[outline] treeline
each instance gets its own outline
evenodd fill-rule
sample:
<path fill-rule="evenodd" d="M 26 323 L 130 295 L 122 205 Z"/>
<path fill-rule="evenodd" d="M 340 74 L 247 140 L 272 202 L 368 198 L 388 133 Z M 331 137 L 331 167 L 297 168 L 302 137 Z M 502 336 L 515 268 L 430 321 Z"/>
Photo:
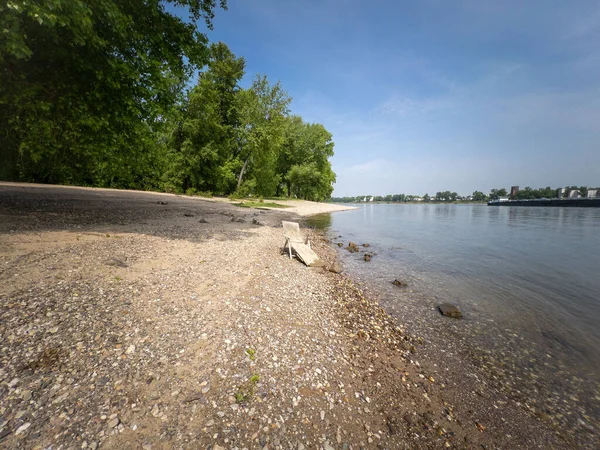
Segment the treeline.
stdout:
<path fill-rule="evenodd" d="M 10 180 L 222 195 L 292 196 L 313 200 L 329 199 L 335 178 L 329 159 L 333 154 L 332 135 L 320 124 L 307 123 L 290 112 L 291 98 L 279 83 L 272 83 L 264 76 L 256 76 L 249 88 L 239 85 L 245 73 L 245 59 L 235 56 L 224 43 L 209 44 L 206 36 L 198 31 L 198 24 L 203 22 L 211 29 L 215 7 L 215 0 L 182 0 L 167 2 L 124 2 L 107 0 L 99 2 L 52 0 L 45 2 L 14 1 L 0 5 L 0 93 L 0 179 Z M 165 3 L 173 3 L 189 13 L 189 20 L 184 20 L 166 11 Z M 190 77 L 199 72 L 197 84 L 188 90 Z"/>
<path fill-rule="evenodd" d="M 353 203 L 376 202 L 396 203 L 403 202 L 486 202 L 489 200 L 496 200 L 502 197 L 507 197 L 513 199 L 524 199 L 559 198 L 561 188 L 555 189 L 550 187 L 535 189 L 526 186 L 524 189 L 518 191 L 516 195 L 510 196 L 506 188 L 492 189 L 488 195 L 480 191 L 474 191 L 471 195 L 465 196 L 460 196 L 456 192 L 446 191 L 437 192 L 433 197 L 426 193 L 424 196 L 400 194 L 391 194 L 384 196 L 380 196 L 362 195 L 354 197 L 333 197 L 330 201 L 340 203 Z M 566 186 L 563 191 L 567 193 L 576 191 L 582 196 L 587 196 L 588 187 Z"/>

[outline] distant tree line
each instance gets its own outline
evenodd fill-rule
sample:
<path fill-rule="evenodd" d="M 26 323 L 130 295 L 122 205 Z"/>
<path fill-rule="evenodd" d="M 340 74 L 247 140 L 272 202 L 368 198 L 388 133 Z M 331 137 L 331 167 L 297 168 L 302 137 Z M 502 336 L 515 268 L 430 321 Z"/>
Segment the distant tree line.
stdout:
<path fill-rule="evenodd" d="M 329 159 L 333 154 L 332 135 L 320 124 L 307 123 L 290 112 L 291 99 L 279 83 L 272 83 L 264 76 L 256 76 L 249 88 L 239 85 L 245 71 L 245 59 L 235 56 L 223 42 L 209 45 L 207 36 L 198 31 L 199 22 L 211 27 L 217 0 L 169 0 L 152 2 L 61 0 L 38 2 L 12 0 L 0 3 L 0 105 L 0 179 L 9 180 L 167 191 L 181 193 L 211 193 L 225 195 L 291 196 L 313 200 L 329 199 L 335 178 Z M 188 13 L 189 21 L 167 12 L 167 3 L 175 4 L 181 13 Z M 199 71 L 197 85 L 189 90 L 189 79 Z M 220 6 L 226 8 L 226 0 L 220 0 Z"/>
<path fill-rule="evenodd" d="M 418 202 L 486 202 L 489 200 L 496 200 L 502 197 L 508 197 L 512 199 L 537 199 L 546 198 L 550 199 L 559 197 L 560 188 L 554 189 L 550 187 L 535 189 L 526 186 L 524 189 L 519 190 L 515 196 L 510 196 L 506 188 L 493 189 L 487 194 L 480 191 L 474 191 L 470 196 L 460 196 L 456 192 L 446 191 L 437 192 L 433 197 L 426 194 L 424 196 L 400 194 L 381 196 L 362 195 L 354 197 L 332 197 L 331 202 L 346 203 L 383 202 L 387 203 Z M 588 191 L 587 187 L 568 186 L 563 189 L 567 192 L 577 190 L 582 196 L 586 196 Z"/>

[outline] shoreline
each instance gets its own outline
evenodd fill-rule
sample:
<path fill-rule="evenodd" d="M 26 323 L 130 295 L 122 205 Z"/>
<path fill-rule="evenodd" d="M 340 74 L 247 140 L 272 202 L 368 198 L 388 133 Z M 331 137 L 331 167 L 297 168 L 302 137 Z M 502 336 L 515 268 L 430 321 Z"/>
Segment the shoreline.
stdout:
<path fill-rule="evenodd" d="M 342 236 L 338 236 L 341 229 L 337 228 L 329 233 L 341 259 L 353 278 L 394 317 L 404 324 L 406 329 L 424 339 L 419 356 L 433 366 L 440 365 L 436 372 L 445 371 L 448 384 L 453 384 L 452 396 L 470 404 L 469 408 L 489 415 L 492 421 L 511 421 L 504 414 L 514 408 L 535 421 L 542 423 L 562 441 L 559 448 L 594 448 L 598 430 L 598 414 L 597 376 L 589 369 L 572 370 L 567 361 L 545 351 L 538 342 L 528 341 L 524 331 L 517 328 L 508 329 L 492 316 L 468 317 L 460 321 L 443 317 L 438 310 L 438 305 L 447 301 L 441 290 L 434 291 L 425 279 L 410 280 L 407 288 L 392 287 L 391 282 L 403 269 L 391 265 L 390 258 L 368 263 L 363 262 L 363 252 L 377 255 L 381 251 L 376 242 L 371 241 L 368 250 L 359 245 L 360 253 L 352 254 L 337 245 L 347 245 L 349 238 L 359 243 L 364 242 L 365 234 L 357 238 L 346 225 Z"/>
<path fill-rule="evenodd" d="M 3 394 L 0 442 L 9 446 L 76 445 L 81 448 L 164 447 L 263 448 L 441 448 L 564 447 L 565 443 L 555 440 L 545 425 L 508 408 L 504 411 L 520 419 L 504 423 L 488 423 L 461 404 L 452 402 L 443 369 L 420 361 L 420 338 L 412 336 L 350 278 L 327 270 L 338 258 L 330 243 L 318 233 L 303 228 L 313 236 L 313 247 L 327 266 L 311 269 L 280 254 L 283 238 L 279 221 L 299 217 L 288 211 L 245 210 L 228 204 L 173 196 L 164 206 L 153 192 L 140 197 L 120 190 L 115 196 L 83 192 L 66 194 L 62 187 L 31 187 L 31 193 L 0 183 L 0 263 L 0 293 L 2 342 L 0 384 Z"/>

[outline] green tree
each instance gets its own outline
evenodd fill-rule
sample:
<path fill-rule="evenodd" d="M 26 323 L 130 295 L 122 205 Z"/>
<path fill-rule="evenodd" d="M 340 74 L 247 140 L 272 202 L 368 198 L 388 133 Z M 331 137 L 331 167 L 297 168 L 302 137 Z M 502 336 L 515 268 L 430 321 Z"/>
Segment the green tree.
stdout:
<path fill-rule="evenodd" d="M 255 186 L 253 188 L 258 195 L 271 196 L 275 194 L 282 177 L 277 172 L 277 162 L 281 145 L 284 139 L 283 130 L 291 99 L 278 82 L 271 86 L 265 76 L 256 76 L 252 84 L 251 88 L 240 91 L 237 96 L 237 106 L 240 117 L 240 125 L 236 130 L 236 138 L 239 148 L 239 156 L 243 163 L 238 175 L 237 189 L 240 190 L 245 179 Z"/>
<path fill-rule="evenodd" d="M 162 132 L 165 121 L 184 84 L 195 68 L 205 65 L 207 54 L 207 37 L 198 31 L 198 23 L 204 21 L 210 28 L 215 8 L 215 0 L 141 1 L 94 0 L 51 0 L 39 1 L 11 0 L 0 4 L 0 82 L 0 158 L 3 162 L 0 174 L 3 178 L 19 179 L 44 182 L 111 185 L 122 186 L 137 182 L 130 170 L 141 161 L 151 166 L 155 164 L 154 156 L 145 161 L 147 152 L 157 156 L 160 151 L 152 141 L 153 133 Z M 167 3 L 175 4 L 190 16 L 188 21 L 166 11 Z M 226 0 L 220 0 L 221 7 L 226 8 Z"/>
<path fill-rule="evenodd" d="M 176 119 L 177 124 L 170 141 L 170 148 L 166 161 L 164 180 L 167 190 L 178 192 L 195 191 L 210 191 L 220 194 L 227 194 L 235 190 L 236 180 L 235 173 L 240 170 L 239 154 L 241 150 L 235 138 L 237 129 L 240 125 L 237 97 L 240 93 L 239 83 L 244 74 L 245 59 L 235 56 L 223 42 L 210 45 L 208 64 L 204 71 L 199 74 L 197 86 L 191 90 Z"/>
<path fill-rule="evenodd" d="M 487 196 L 482 192 L 480 191 L 474 191 L 472 195 L 472 199 L 473 201 L 482 202 L 487 200 Z"/>
<path fill-rule="evenodd" d="M 322 187 L 317 196 L 324 199 L 329 197 L 332 191 L 331 185 L 335 180 L 335 175 L 331 168 L 331 164 L 329 160 L 333 155 L 334 144 L 331 135 L 322 124 L 310 124 L 303 122 L 299 116 L 291 116 L 285 121 L 284 132 L 284 139 L 278 156 L 278 173 L 282 175 L 283 182 L 278 189 L 278 194 L 291 196 L 292 182 L 289 173 L 292 166 L 312 163 L 323 179 L 318 185 Z"/>
<path fill-rule="evenodd" d="M 490 200 L 496 200 L 500 198 L 501 197 L 503 197 L 507 196 L 507 192 L 505 188 L 500 188 L 502 189 L 492 189 L 489 195 Z"/>

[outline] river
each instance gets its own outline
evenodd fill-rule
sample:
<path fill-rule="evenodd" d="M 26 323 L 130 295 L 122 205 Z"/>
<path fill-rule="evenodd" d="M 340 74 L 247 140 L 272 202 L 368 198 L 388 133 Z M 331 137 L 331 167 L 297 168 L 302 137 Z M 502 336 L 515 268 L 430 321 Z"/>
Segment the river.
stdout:
<path fill-rule="evenodd" d="M 352 254 L 340 248 L 340 257 L 346 271 L 376 293 L 383 306 L 407 325 L 413 333 L 425 336 L 432 345 L 452 338 L 459 343 L 461 355 L 480 367 L 485 367 L 492 382 L 515 398 L 521 398 L 542 412 L 558 418 L 556 422 L 577 432 L 597 433 L 600 408 L 598 393 L 600 368 L 600 209 L 592 208 L 496 207 L 484 205 L 404 204 L 368 204 L 354 210 L 318 216 L 311 219 L 311 225 L 326 229 L 330 238 L 346 247 L 350 240 L 360 245 L 361 252 Z M 460 308 L 464 318 L 461 322 L 441 317 L 436 308 L 441 302 L 450 302 Z M 396 278 L 408 284 L 407 288 L 398 288 L 390 283 Z M 373 253 L 370 263 L 363 260 L 364 253 Z"/>

